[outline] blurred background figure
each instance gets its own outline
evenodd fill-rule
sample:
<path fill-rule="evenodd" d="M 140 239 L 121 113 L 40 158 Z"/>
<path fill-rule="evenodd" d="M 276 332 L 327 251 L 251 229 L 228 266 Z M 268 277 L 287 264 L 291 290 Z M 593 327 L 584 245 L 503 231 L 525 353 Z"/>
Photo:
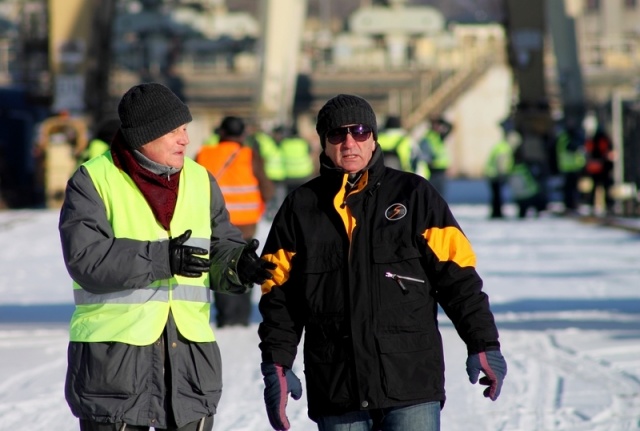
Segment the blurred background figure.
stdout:
<path fill-rule="evenodd" d="M 421 151 L 428 158 L 429 180 L 446 200 L 447 171 L 451 162 L 449 152 L 444 141 L 451 132 L 453 125 L 441 116 L 434 116 L 429 119 L 430 126 L 423 138 L 420 144 Z"/>
<path fill-rule="evenodd" d="M 383 130 L 378 135 L 378 142 L 383 152 L 386 167 L 387 166 L 399 170 L 409 172 L 413 172 L 411 160 L 413 144 L 412 140 L 407 131 L 402 128 L 401 121 L 398 116 L 391 115 L 387 117 Z"/>
<path fill-rule="evenodd" d="M 283 164 L 282 156 L 279 145 L 273 137 L 268 133 L 261 129 L 255 124 L 253 124 L 245 142 L 260 154 L 264 162 L 264 168 L 266 176 L 273 183 L 274 189 L 273 197 L 267 201 L 264 217 L 269 220 L 272 219 L 283 200 L 286 195 L 286 190 L 284 182 L 286 174 Z"/>
<path fill-rule="evenodd" d="M 217 145 L 220 141 L 219 131 L 218 127 L 214 127 L 210 134 L 203 142 L 203 146 L 213 146 Z"/>
<path fill-rule="evenodd" d="M 615 155 L 612 141 L 604 128 L 599 125 L 596 129 L 592 137 L 585 142 L 585 150 L 586 162 L 584 171 L 589 180 L 590 185 L 587 195 L 587 202 L 590 207 L 590 211 L 592 215 L 596 215 L 599 205 L 604 210 L 605 214 L 610 215 L 613 211 L 614 200 L 611 194 L 611 188 L 614 182 L 613 174 Z M 597 201 L 602 201 L 602 205 Z"/>
<path fill-rule="evenodd" d="M 555 148 L 557 169 L 562 178 L 562 190 L 564 209 L 564 215 L 577 214 L 580 195 L 578 188 L 578 183 L 583 171 L 585 164 L 584 143 L 585 145 L 584 131 L 580 125 L 572 118 L 565 119 L 565 127 L 560 132 L 556 140 Z"/>
<path fill-rule="evenodd" d="M 273 134 L 274 138 L 277 142 L 279 147 L 285 174 L 284 182 L 287 196 L 292 191 L 313 177 L 316 173 L 311 146 L 306 140 L 297 134 L 297 130 L 294 127 L 290 128 L 282 125 L 275 128 Z"/>
<path fill-rule="evenodd" d="M 112 139 L 114 137 L 120 126 L 120 120 L 117 118 L 106 118 L 97 124 L 93 138 L 90 140 L 85 149 L 80 155 L 78 159 L 78 165 L 79 165 L 93 158 L 103 154 L 110 149 Z"/>
<path fill-rule="evenodd" d="M 491 211 L 490 218 L 494 219 L 503 218 L 503 213 L 502 209 L 504 200 L 504 189 L 513 168 L 513 148 L 518 144 L 517 140 L 519 139 L 509 120 L 505 120 L 501 124 L 503 130 L 503 134 L 500 140 L 491 149 L 485 168 L 485 175 L 488 180 L 489 184 L 491 200 Z"/>
<path fill-rule="evenodd" d="M 273 184 L 266 176 L 263 161 L 259 153 L 243 143 L 245 136 L 245 123 L 240 117 L 226 116 L 217 129 L 220 139 L 217 145 L 203 145 L 196 157 L 196 161 L 205 167 L 216 179 L 221 189 L 230 218 L 231 223 L 239 228 L 244 239 L 248 241 L 255 236 L 258 223 L 263 215 L 266 204 L 273 196 L 274 191 Z M 227 295 L 215 292 L 216 323 L 218 327 L 237 325 L 248 326 L 250 322 L 251 308 L 251 299 L 250 292 L 242 295 Z"/>
<path fill-rule="evenodd" d="M 531 208 L 536 217 L 547 208 L 548 202 L 547 186 L 548 172 L 543 139 L 539 136 L 532 134 L 521 135 L 518 131 L 519 142 L 514 149 L 514 165 L 508 181 L 513 198 L 517 205 L 519 218 L 526 218 Z"/>

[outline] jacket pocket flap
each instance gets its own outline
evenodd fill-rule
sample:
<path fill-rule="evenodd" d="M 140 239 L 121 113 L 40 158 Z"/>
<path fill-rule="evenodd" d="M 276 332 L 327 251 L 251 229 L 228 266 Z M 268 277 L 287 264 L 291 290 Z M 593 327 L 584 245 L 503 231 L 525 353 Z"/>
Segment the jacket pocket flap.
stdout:
<path fill-rule="evenodd" d="M 377 338 L 380 353 L 392 353 L 411 352 L 429 350 L 431 349 L 431 344 L 429 335 L 423 332 L 421 333 L 414 333 L 394 334 L 379 336 Z"/>
<path fill-rule="evenodd" d="M 414 247 L 407 246 L 400 244 L 390 244 L 375 246 L 373 249 L 373 259 L 375 263 L 388 263 L 399 262 L 411 259 L 416 259 L 421 257 L 420 252 Z"/>

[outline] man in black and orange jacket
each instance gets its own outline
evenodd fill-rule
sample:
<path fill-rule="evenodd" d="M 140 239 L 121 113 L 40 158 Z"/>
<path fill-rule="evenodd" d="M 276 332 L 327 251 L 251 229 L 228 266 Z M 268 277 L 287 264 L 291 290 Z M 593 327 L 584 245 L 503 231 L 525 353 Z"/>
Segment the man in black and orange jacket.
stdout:
<path fill-rule="evenodd" d="M 332 430 L 332 424 L 373 424 L 373 429 L 412 431 L 439 429 L 440 410 L 445 400 L 443 347 L 436 317 L 439 304 L 450 318 L 468 349 L 467 370 L 471 383 L 477 382 L 480 371 L 486 375 L 479 382 L 488 385 L 484 396 L 497 400 L 507 368 L 501 353 L 496 325 L 476 267 L 476 255 L 444 199 L 426 178 L 386 167 L 377 139 L 376 116 L 367 101 L 357 96 L 341 94 L 328 101 L 319 113 L 316 127 L 322 146 L 320 175 L 288 195 L 275 218 L 261 256 L 276 265 L 272 279 L 262 284 L 262 296 L 259 307 L 263 320 L 259 327 L 267 412 L 273 429 L 281 430 L 290 427 L 285 412 L 288 391 L 297 400 L 302 394 L 301 384 L 291 369 L 304 331 L 304 361 L 309 415 L 321 430 Z M 417 425 L 407 426 L 402 418 L 410 417 L 409 422 Z"/>

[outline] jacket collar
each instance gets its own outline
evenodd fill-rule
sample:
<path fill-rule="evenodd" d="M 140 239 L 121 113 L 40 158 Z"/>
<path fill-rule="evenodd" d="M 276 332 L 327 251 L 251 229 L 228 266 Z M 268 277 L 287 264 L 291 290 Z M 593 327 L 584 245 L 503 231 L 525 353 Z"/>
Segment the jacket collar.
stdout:
<path fill-rule="evenodd" d="M 368 172 L 368 184 L 376 184 L 384 174 L 385 167 L 381 149 L 378 143 L 376 141 L 376 146 L 371 159 L 366 167 L 360 172 L 357 174 Z M 346 172 L 335 165 L 331 159 L 324 152 L 321 152 L 319 157 L 320 163 L 320 175 L 324 178 L 331 179 L 332 183 L 336 182 L 338 187 L 342 184 L 344 176 Z"/>
<path fill-rule="evenodd" d="M 119 130 L 111 144 L 111 153 L 115 165 L 130 176 L 143 195 L 153 212 L 157 220 L 165 229 L 169 230 L 177 201 L 178 190 L 181 170 L 153 162 L 138 151 L 130 150 Z"/>

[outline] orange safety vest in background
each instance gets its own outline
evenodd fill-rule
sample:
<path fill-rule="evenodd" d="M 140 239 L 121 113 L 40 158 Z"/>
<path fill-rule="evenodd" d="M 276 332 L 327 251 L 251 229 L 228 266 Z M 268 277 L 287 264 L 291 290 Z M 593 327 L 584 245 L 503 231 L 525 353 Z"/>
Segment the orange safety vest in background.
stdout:
<path fill-rule="evenodd" d="M 237 225 L 257 224 L 264 210 L 264 203 L 261 197 L 258 180 L 253 171 L 253 156 L 252 149 L 235 142 L 224 141 L 215 146 L 203 146 L 197 156 L 196 161 L 203 166 L 216 178 L 224 197 L 227 208 L 230 214 L 230 222 Z"/>

